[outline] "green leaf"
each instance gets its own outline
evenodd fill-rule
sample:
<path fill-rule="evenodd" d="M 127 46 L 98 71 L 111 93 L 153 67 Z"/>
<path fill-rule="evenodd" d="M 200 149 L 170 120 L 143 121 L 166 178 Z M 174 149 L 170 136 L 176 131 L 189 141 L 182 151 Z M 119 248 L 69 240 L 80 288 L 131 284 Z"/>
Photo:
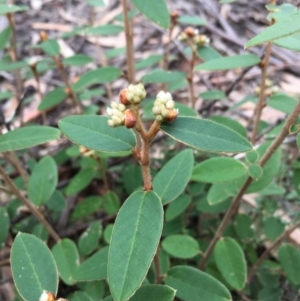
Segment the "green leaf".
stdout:
<path fill-rule="evenodd" d="M 5 134 L 0 136 L 0 152 L 3 152 L 16 150 L 25 149 L 54 140 L 59 139 L 61 134 L 60 130 L 51 127 L 45 126 L 28 126 L 26 127 L 20 128 L 10 131 Z"/>
<path fill-rule="evenodd" d="M 92 168 L 83 168 L 72 178 L 69 184 L 66 188 L 66 190 L 65 192 L 67 196 L 73 195 L 81 191 L 89 185 L 95 176 L 96 174 L 96 169 Z"/>
<path fill-rule="evenodd" d="M 85 292 L 81 291 L 75 291 L 75 292 L 71 294 L 68 298 L 69 301 L 93 301 L 91 297 Z"/>
<path fill-rule="evenodd" d="M 105 210 L 108 214 L 112 214 L 117 213 L 120 207 L 120 202 L 119 198 L 117 194 L 111 191 L 108 191 L 104 196 L 103 206 Z"/>
<path fill-rule="evenodd" d="M 279 288 L 264 288 L 260 291 L 259 292 L 258 297 L 260 301 L 281 301 L 282 299 L 283 294 L 283 290 Z"/>
<path fill-rule="evenodd" d="M 65 91 L 65 87 L 58 87 L 48 93 L 43 97 L 42 101 L 39 105 L 38 109 L 41 111 L 44 111 L 49 109 L 59 104 L 68 97 L 68 95 Z"/>
<path fill-rule="evenodd" d="M 28 64 L 26 62 L 22 61 L 13 62 L 7 61 L 0 61 L 0 71 L 12 71 L 18 69 L 27 67 L 28 69 Z"/>
<path fill-rule="evenodd" d="M 73 212 L 72 211 L 71 220 L 72 222 L 84 217 L 88 216 L 91 214 L 95 213 L 101 206 L 102 202 L 102 198 L 98 196 L 89 196 L 81 201 L 75 208 Z"/>
<path fill-rule="evenodd" d="M 52 157 L 47 156 L 42 159 L 35 166 L 31 175 L 29 179 L 28 186 L 28 196 L 31 202 L 37 206 L 41 206 L 47 202 L 54 192 L 57 185 L 58 180 L 57 167 L 55 162 Z"/>
<path fill-rule="evenodd" d="M 282 267 L 287 276 L 287 277 L 294 285 L 298 285 L 300 282 L 300 252 L 297 248 L 293 246 L 288 244 L 284 244 L 279 248 L 278 255 L 279 260 Z"/>
<path fill-rule="evenodd" d="M 112 224 L 108 224 L 105 229 L 103 235 L 103 237 L 106 243 L 109 244 L 110 244 L 111 240 L 112 233 L 114 225 Z"/>
<path fill-rule="evenodd" d="M 214 157 L 204 161 L 198 164 L 194 167 L 192 176 L 191 180 L 202 182 L 214 183 L 232 180 L 240 177 L 247 173 L 247 168 L 243 163 L 236 159 L 229 157 Z"/>
<path fill-rule="evenodd" d="M 278 93 L 276 94 L 271 96 L 268 101 L 267 104 L 271 107 L 287 114 L 291 114 L 298 103 L 298 100 L 286 94 L 282 93 Z"/>
<path fill-rule="evenodd" d="M 203 98 L 205 100 L 217 100 L 226 99 L 227 97 L 225 93 L 223 91 L 219 90 L 212 90 L 204 92 L 203 92 L 199 94 L 199 97 Z"/>
<path fill-rule="evenodd" d="M 178 235 L 171 235 L 166 237 L 162 242 L 162 246 L 165 251 L 169 254 L 174 257 L 185 259 L 192 258 L 199 254 L 199 247 L 198 243 L 193 237 L 186 235 L 180 234 L 176 234 Z"/>
<path fill-rule="evenodd" d="M 104 7 L 104 3 L 103 0 L 87 0 L 87 4 L 93 7 Z"/>
<path fill-rule="evenodd" d="M 147 58 L 142 60 L 137 63 L 136 63 L 135 67 L 137 70 L 140 69 L 147 68 L 159 63 L 163 58 L 163 56 L 161 55 L 152 55 L 148 57 Z"/>
<path fill-rule="evenodd" d="M 246 239 L 254 236 L 254 232 L 252 228 L 252 220 L 248 215 L 244 214 L 238 214 L 235 219 L 235 221 L 234 225 L 235 231 L 238 237 L 242 239 Z"/>
<path fill-rule="evenodd" d="M 0 51 L 4 49 L 8 43 L 11 37 L 12 31 L 10 26 L 9 26 L 2 30 L 2 32 L 0 34 Z"/>
<path fill-rule="evenodd" d="M 9 216 L 7 212 L 6 208 L 2 207 L 0 207 L 0 230 L 1 228 L 0 235 L 0 251 L 4 245 L 5 242 L 7 237 L 10 225 L 10 221 Z"/>
<path fill-rule="evenodd" d="M 91 281 L 105 279 L 107 276 L 107 267 L 108 251 L 108 247 L 104 247 L 96 253 L 94 254 L 82 263 L 76 270 L 73 276 L 75 281 Z"/>
<path fill-rule="evenodd" d="M 212 71 L 225 70 L 229 70 L 237 68 L 244 68 L 253 66 L 259 64 L 260 60 L 259 57 L 253 54 L 243 54 L 241 55 L 237 55 L 225 57 L 223 57 L 208 61 L 199 65 L 195 67 L 195 70 L 199 70 L 197 71 L 204 70 Z"/>
<path fill-rule="evenodd" d="M 189 206 L 191 202 L 191 198 L 190 196 L 186 194 L 182 194 L 177 198 L 168 206 L 166 210 L 165 217 L 166 221 L 168 221 L 172 220 L 177 217 L 186 210 Z"/>
<path fill-rule="evenodd" d="M 223 276 L 230 285 L 234 288 L 238 290 L 242 289 L 246 283 L 247 273 L 247 269 L 245 257 L 242 249 L 238 243 L 234 239 L 226 237 L 227 238 L 221 238 L 217 243 L 214 250 L 214 257 L 218 268 Z"/>
<path fill-rule="evenodd" d="M 26 6 L 20 6 L 8 4 L 0 4 L 0 15 L 4 15 L 8 13 L 13 13 L 20 12 L 28 10 L 28 7 Z"/>
<path fill-rule="evenodd" d="M 91 297 L 93 301 L 99 301 L 100 298 L 102 301 L 102 298 L 105 292 L 106 286 L 104 281 L 102 280 L 98 281 L 93 281 L 77 283 L 79 284 L 77 286 L 81 289 Z"/>
<path fill-rule="evenodd" d="M 259 158 L 259 155 L 257 151 L 256 150 L 252 150 L 252 151 L 246 153 L 246 157 L 245 157 L 247 161 L 248 162 L 253 164 L 257 162 Z"/>
<path fill-rule="evenodd" d="M 179 81 L 185 79 L 186 76 L 185 73 L 177 71 L 153 70 L 155 71 L 150 72 L 143 76 L 141 80 L 144 82 L 149 83 L 170 83 Z"/>
<path fill-rule="evenodd" d="M 136 292 L 129 300 L 130 301 L 171 301 L 174 299 L 176 291 L 172 288 L 168 286 L 164 285 L 152 285 L 146 284 L 148 285 L 142 285 Z"/>
<path fill-rule="evenodd" d="M 228 117 L 217 115 L 212 115 L 214 116 L 210 116 L 209 119 L 215 122 L 225 126 L 237 132 L 244 137 L 247 138 L 247 132 L 246 128 L 237 121 Z"/>
<path fill-rule="evenodd" d="M 197 26 L 201 25 L 205 25 L 206 23 L 207 22 L 203 19 L 197 16 L 183 15 L 178 20 L 179 23 L 191 25 Z"/>
<path fill-rule="evenodd" d="M 116 35 L 125 30 L 124 29 L 122 26 L 121 26 L 113 24 L 105 24 L 107 25 L 102 25 L 95 27 L 88 28 L 85 32 L 85 34 L 96 35 L 107 36 L 112 35 Z"/>
<path fill-rule="evenodd" d="M 93 59 L 89 56 L 82 54 L 77 54 L 70 57 L 64 59 L 63 62 L 64 65 L 73 66 L 83 66 L 91 62 L 93 62 Z"/>
<path fill-rule="evenodd" d="M 299 33 L 296 33 L 296 34 L 279 39 L 275 40 L 274 43 L 277 46 L 288 49 L 290 50 L 299 52 L 300 50 L 300 44 Z"/>
<path fill-rule="evenodd" d="M 108 281 L 111 293 L 116 301 L 124 301 L 129 299 L 139 287 L 143 281 L 149 268 L 156 251 L 162 231 L 163 221 L 163 210 L 160 198 L 152 191 L 143 192 L 139 191 L 134 193 L 125 201 L 118 214 L 114 227 L 111 240 L 108 262 Z"/>
<path fill-rule="evenodd" d="M 252 164 L 248 166 L 248 172 L 249 176 L 253 178 L 254 180 L 258 180 L 262 175 L 263 174 L 263 170 L 261 166 L 257 164 Z"/>
<path fill-rule="evenodd" d="M 170 25 L 170 20 L 168 8 L 167 8 L 165 0 L 158 0 L 154 1 L 146 0 L 132 0 L 132 2 L 137 9 L 153 22 L 166 29 L 168 29 Z"/>
<path fill-rule="evenodd" d="M 47 247 L 44 242 L 32 235 L 23 233 L 19 233 L 15 239 L 11 251 L 11 265 L 14 282 L 19 293 L 24 300 L 29 301 L 38 301 L 44 290 L 51 292 L 56 295 L 58 287 L 58 274 L 54 259 L 50 251 Z"/>
<path fill-rule="evenodd" d="M 73 89 L 76 91 L 80 91 L 84 89 L 88 86 L 96 84 L 102 84 L 113 81 L 120 77 L 122 71 L 118 68 L 112 67 L 103 67 L 97 69 L 86 72 L 85 74 L 81 76 L 79 80 L 74 84 L 73 85 Z"/>
<path fill-rule="evenodd" d="M 66 201 L 63 195 L 60 191 L 56 190 L 54 192 L 49 199 L 46 204 L 46 205 L 49 209 L 54 211 L 59 212 L 63 211 L 66 207 Z"/>
<path fill-rule="evenodd" d="M 98 247 L 100 238 L 102 233 L 102 226 L 99 221 L 98 221 L 91 223 L 91 224 L 87 229 L 87 230 L 82 233 L 79 239 L 78 244 L 78 248 L 81 255 L 88 255 L 91 253 Z"/>
<path fill-rule="evenodd" d="M 114 58 L 122 55 L 126 53 L 126 47 L 121 47 L 117 48 L 113 48 L 109 50 L 108 50 L 105 52 L 106 58 Z"/>
<path fill-rule="evenodd" d="M 50 39 L 45 41 L 40 44 L 41 49 L 47 54 L 51 56 L 58 56 L 60 53 L 60 47 L 56 39 Z"/>
<path fill-rule="evenodd" d="M 59 121 L 59 126 L 65 135 L 73 142 L 89 149 L 104 152 L 119 152 L 132 150 L 136 144 L 136 138 L 132 130 L 122 127 L 113 128 L 109 127 L 107 123 L 108 117 L 104 116 L 69 116 Z"/>
<path fill-rule="evenodd" d="M 208 61 L 220 58 L 223 56 L 220 53 L 213 48 L 208 46 L 203 46 L 197 49 L 197 55 L 204 61 Z"/>
<path fill-rule="evenodd" d="M 75 244 L 72 240 L 68 239 L 63 239 L 56 243 L 52 249 L 52 253 L 57 265 L 60 277 L 66 284 L 70 285 L 74 285 L 76 282 L 73 277 L 74 273 L 76 270 L 79 264 L 79 256 L 78 251 Z"/>
<path fill-rule="evenodd" d="M 288 36 L 289 36 L 300 31 L 300 22 L 299 24 L 300 16 L 300 11 L 298 11 L 280 20 L 273 25 L 268 27 L 262 32 L 256 36 L 246 43 L 245 48 L 247 48 L 261 44 L 266 42 L 271 41 Z"/>
<path fill-rule="evenodd" d="M 162 131 L 174 139 L 192 147 L 205 151 L 218 152 L 243 152 L 251 150 L 252 146 L 248 140 L 247 140 L 239 134 L 228 128 L 212 121 L 198 118 L 188 117 L 178 117 L 173 123 L 163 123 L 161 126 Z"/>
<path fill-rule="evenodd" d="M 175 266 L 170 269 L 167 273 L 167 277 L 165 279 L 165 283 L 173 288 L 177 290 L 176 296 L 184 301 L 199 301 L 199 295 L 202 301 L 228 301 L 232 300 L 231 296 L 229 292 L 225 286 L 213 277 L 195 268 L 187 266 Z"/>
<path fill-rule="evenodd" d="M 276 240 L 278 236 L 282 234 L 285 228 L 285 227 L 280 218 L 272 216 L 265 220 L 263 224 L 264 232 L 268 240 L 272 241 Z"/>
<path fill-rule="evenodd" d="M 162 168 L 155 177 L 153 181 L 153 189 L 158 195 L 161 199 L 163 204 L 166 204 L 172 201 L 180 195 L 184 190 L 191 176 L 194 162 L 193 152 L 190 148 L 179 153 L 166 164 Z"/>

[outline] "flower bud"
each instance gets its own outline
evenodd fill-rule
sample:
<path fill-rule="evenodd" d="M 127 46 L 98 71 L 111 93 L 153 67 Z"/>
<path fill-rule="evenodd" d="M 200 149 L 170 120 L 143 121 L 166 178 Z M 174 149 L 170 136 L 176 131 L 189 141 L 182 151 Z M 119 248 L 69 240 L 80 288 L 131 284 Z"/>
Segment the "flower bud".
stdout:
<path fill-rule="evenodd" d="M 187 27 L 184 32 L 185 32 L 185 34 L 189 37 L 193 37 L 197 34 L 196 33 L 195 29 L 191 27 Z"/>
<path fill-rule="evenodd" d="M 178 110 L 174 109 L 172 110 L 168 110 L 168 116 L 164 119 L 168 122 L 171 122 L 175 120 L 177 118 L 178 114 Z"/>
<path fill-rule="evenodd" d="M 119 98 L 121 103 L 126 106 L 127 105 L 131 104 L 130 103 L 127 97 L 127 91 L 128 93 L 127 89 L 124 89 L 120 91 Z"/>
<path fill-rule="evenodd" d="M 122 112 L 123 112 L 127 109 L 126 108 L 124 104 L 118 104 L 118 110 Z"/>
<path fill-rule="evenodd" d="M 161 115 L 157 115 L 156 118 L 156 119 L 158 122 L 162 122 L 163 121 L 163 117 Z"/>
<path fill-rule="evenodd" d="M 46 32 L 45 31 L 41 31 L 40 34 L 40 38 L 42 42 L 43 40 L 43 42 L 48 40 L 48 36 Z"/>
<path fill-rule="evenodd" d="M 179 12 L 176 10 L 172 12 L 171 13 L 170 17 L 171 15 L 171 19 L 176 20 L 177 20 L 177 19 L 179 16 Z"/>
<path fill-rule="evenodd" d="M 108 125 L 111 127 L 115 127 L 116 126 L 113 120 L 111 119 L 108 120 Z"/>
<path fill-rule="evenodd" d="M 111 108 L 116 109 L 118 108 L 118 103 L 117 103 L 113 101 L 112 100 L 110 104 Z"/>
<path fill-rule="evenodd" d="M 188 38 L 188 37 L 185 32 L 183 32 L 179 35 L 179 39 L 178 37 L 179 41 L 184 42 L 186 42 Z"/>
<path fill-rule="evenodd" d="M 44 290 L 39 299 L 39 301 L 55 301 L 55 297 L 53 293 L 49 292 Z"/>
<path fill-rule="evenodd" d="M 165 106 L 167 109 L 174 109 L 175 103 L 174 101 L 170 99 L 171 100 L 168 100 Z"/>
<path fill-rule="evenodd" d="M 137 119 L 136 117 L 130 109 L 128 109 L 124 112 L 125 116 L 125 125 L 127 128 L 131 128 L 135 127 L 136 123 L 137 123 Z"/>
<path fill-rule="evenodd" d="M 157 105 L 155 105 L 152 109 L 152 113 L 155 115 L 159 115 L 161 112 L 161 107 Z"/>

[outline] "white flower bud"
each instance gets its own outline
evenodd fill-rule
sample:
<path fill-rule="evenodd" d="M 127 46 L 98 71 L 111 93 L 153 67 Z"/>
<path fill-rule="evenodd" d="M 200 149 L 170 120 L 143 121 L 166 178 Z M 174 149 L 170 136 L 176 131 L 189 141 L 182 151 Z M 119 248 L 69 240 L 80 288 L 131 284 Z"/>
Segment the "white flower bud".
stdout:
<path fill-rule="evenodd" d="M 114 115 L 113 117 L 112 115 L 112 119 L 115 125 L 121 125 L 122 123 L 122 119 L 118 116 Z"/>
<path fill-rule="evenodd" d="M 129 88 L 126 95 L 129 102 L 131 102 L 133 100 L 134 94 L 132 91 L 129 91 Z"/>
<path fill-rule="evenodd" d="M 48 301 L 49 299 L 49 297 L 46 291 L 43 291 L 43 292 L 40 297 L 39 300 L 40 301 Z"/>
<path fill-rule="evenodd" d="M 154 106 L 152 109 L 152 113 L 155 115 L 159 115 L 161 112 L 161 107 L 159 106 Z"/>
<path fill-rule="evenodd" d="M 106 110 L 107 114 L 107 115 L 111 116 L 113 114 L 113 110 L 109 107 L 108 106 Z"/>
<path fill-rule="evenodd" d="M 111 127 L 115 127 L 115 124 L 113 120 L 111 119 L 108 120 L 108 125 Z M 41 301 L 41 300 L 40 299 L 40 301 Z"/>
<path fill-rule="evenodd" d="M 122 112 L 124 112 L 126 109 L 125 105 L 121 104 L 118 104 L 118 110 Z"/>
<path fill-rule="evenodd" d="M 111 101 L 111 104 L 110 104 L 112 108 L 117 109 L 118 107 L 118 103 L 117 103 L 113 101 Z"/>
<path fill-rule="evenodd" d="M 161 112 L 162 117 L 165 118 L 167 117 L 169 113 L 167 109 L 165 108 L 163 108 Z"/>
<path fill-rule="evenodd" d="M 174 109 L 175 105 L 175 102 L 174 101 L 170 99 L 171 100 L 168 100 L 165 106 L 167 109 Z"/>
<path fill-rule="evenodd" d="M 133 103 L 135 104 L 139 104 L 141 102 L 141 98 L 137 95 L 136 94 L 133 98 Z"/>
<path fill-rule="evenodd" d="M 163 117 L 161 115 L 157 115 L 156 118 L 156 120 L 160 122 L 163 121 Z"/>

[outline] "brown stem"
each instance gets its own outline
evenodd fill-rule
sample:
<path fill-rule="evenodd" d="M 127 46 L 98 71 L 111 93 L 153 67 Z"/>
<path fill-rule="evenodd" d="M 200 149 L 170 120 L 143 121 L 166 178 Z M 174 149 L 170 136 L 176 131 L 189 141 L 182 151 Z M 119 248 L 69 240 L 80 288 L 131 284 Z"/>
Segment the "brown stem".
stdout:
<path fill-rule="evenodd" d="M 15 26 L 14 14 L 10 13 L 9 13 L 6 15 L 10 25 L 12 31 L 11 42 L 10 55 L 12 62 L 16 62 L 18 60 L 17 51 L 16 29 Z M 17 69 L 14 71 L 15 73 L 17 84 L 17 96 L 19 99 L 22 94 L 23 88 L 23 83 L 20 71 L 20 69 Z"/>
<path fill-rule="evenodd" d="M 105 192 L 108 192 L 109 190 L 109 185 L 107 176 L 106 172 L 102 163 L 102 158 L 97 155 L 95 156 L 97 163 L 98 161 L 98 164 L 99 170 L 102 175 L 102 178 L 104 185 Z"/>
<path fill-rule="evenodd" d="M 261 264 L 276 247 L 287 237 L 296 229 L 299 227 L 300 227 L 300 221 L 299 221 L 294 224 L 294 225 L 287 229 L 270 245 L 262 254 L 251 269 L 249 270 L 248 277 L 248 282 L 249 284 L 251 280 L 255 274 L 258 268 Z"/>
<path fill-rule="evenodd" d="M 190 102 L 192 106 L 193 110 L 195 108 L 196 98 L 195 100 L 194 86 L 194 82 L 193 84 L 194 78 L 194 71 L 196 56 L 196 51 L 195 49 L 192 41 L 189 41 L 189 45 L 192 52 L 192 56 L 190 61 L 189 63 L 190 67 L 189 74 L 187 77 L 188 84 L 189 86 Z"/>
<path fill-rule="evenodd" d="M 255 144 L 256 137 L 258 130 L 259 124 L 264 106 L 265 92 L 266 85 L 265 85 L 267 74 L 267 69 L 269 64 L 269 60 L 271 52 L 272 44 L 271 42 L 268 42 L 266 49 L 265 57 L 261 63 L 261 71 L 262 69 L 260 87 L 259 95 L 259 99 L 257 105 L 255 109 L 255 118 L 254 125 L 251 138 L 251 142 Z"/>
<path fill-rule="evenodd" d="M 4 153 L 5 158 L 14 166 L 19 173 L 23 179 L 26 185 L 28 183 L 29 175 L 26 170 L 23 166 L 22 162 L 19 159 L 15 153 L 16 152 L 11 151 L 11 152 Z"/>
<path fill-rule="evenodd" d="M 52 57 L 55 64 L 60 73 L 62 79 L 67 87 L 68 93 L 72 101 L 74 107 L 75 107 L 79 106 L 80 112 L 82 114 L 84 109 L 82 104 L 78 99 L 75 93 L 72 88 L 67 76 L 63 65 L 58 58 L 59 57 L 54 56 Z"/>
<path fill-rule="evenodd" d="M 203 256 L 199 266 L 200 270 L 204 268 L 207 261 L 213 250 L 215 245 L 219 239 L 222 235 L 230 219 L 234 213 L 238 208 L 242 197 L 251 183 L 253 178 L 248 177 L 236 196 L 233 201 L 230 207 L 227 211 L 220 225 L 215 234 L 206 251 Z M 282 143 L 285 138 L 289 135 L 289 129 L 295 122 L 300 113 L 300 103 L 299 101 L 293 112 L 288 117 L 284 126 L 282 130 L 278 136 L 273 142 L 260 160 L 259 164 L 262 168 Z"/>
<path fill-rule="evenodd" d="M 0 166 L 0 174 L 5 183 L 7 184 L 13 193 L 30 211 L 41 223 L 47 230 L 52 237 L 56 242 L 60 241 L 60 237 L 58 235 L 42 214 L 29 200 L 25 198 L 17 187 L 12 180 L 6 173 L 4 169 Z"/>
<path fill-rule="evenodd" d="M 163 61 L 163 69 L 168 70 L 169 61 L 170 49 L 171 44 L 172 40 L 172 36 L 175 25 L 175 23 L 172 18 L 171 22 L 168 35 L 168 41 L 165 47 L 165 51 Z"/>
<path fill-rule="evenodd" d="M 43 93 L 41 91 L 40 80 L 39 75 L 37 71 L 36 64 L 32 64 L 31 66 L 30 64 L 30 67 L 34 75 L 35 81 L 36 79 L 37 87 L 37 91 L 40 99 L 40 103 L 42 102 L 43 98 Z M 46 111 L 44 111 L 42 113 L 43 123 L 45 126 L 46 122 Z"/>
<path fill-rule="evenodd" d="M 127 67 L 127 73 L 128 82 L 130 83 L 134 83 L 135 81 L 135 75 L 134 56 L 133 35 L 133 28 L 130 23 L 128 16 L 127 5 L 127 0 L 122 0 L 123 16 L 124 20 L 124 24 L 126 40 L 126 47 Z"/>

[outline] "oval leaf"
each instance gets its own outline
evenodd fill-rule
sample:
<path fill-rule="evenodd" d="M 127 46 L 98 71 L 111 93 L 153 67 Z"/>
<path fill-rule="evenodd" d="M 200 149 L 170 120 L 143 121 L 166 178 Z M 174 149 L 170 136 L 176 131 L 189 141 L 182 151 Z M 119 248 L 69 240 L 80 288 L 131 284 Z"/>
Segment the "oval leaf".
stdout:
<path fill-rule="evenodd" d="M 148 73 L 142 77 L 142 81 L 144 82 L 151 83 L 168 83 L 177 82 L 181 80 L 185 79 L 186 76 L 185 73 L 177 71 L 176 71 L 155 70 L 150 73 Z"/>
<path fill-rule="evenodd" d="M 213 277 L 199 270 L 192 267 L 186 266 L 175 266 L 170 269 L 167 273 L 167 277 L 165 279 L 165 283 L 173 288 L 177 290 L 176 295 L 179 298 L 185 301 L 199 301 L 199 296 L 202 301 L 228 301 L 232 300 L 229 292 L 225 286 Z"/>
<path fill-rule="evenodd" d="M 73 277 L 73 275 L 79 263 L 79 256 L 78 251 L 74 242 L 69 239 L 63 239 L 57 243 L 52 249 L 52 253 L 56 262 L 58 268 L 59 274 L 61 278 L 66 284 L 71 285 L 75 284 L 76 282 Z"/>
<path fill-rule="evenodd" d="M 14 282 L 19 293 L 25 301 L 38 301 L 44 290 L 51 292 L 56 295 L 58 287 L 58 274 L 54 259 L 50 251 L 47 247 L 44 242 L 32 235 L 23 233 L 19 233 L 14 241 L 11 252 L 11 264 Z"/>
<path fill-rule="evenodd" d="M 59 104 L 68 97 L 68 95 L 65 91 L 65 87 L 59 87 L 55 89 L 46 94 L 42 100 L 38 108 L 41 111 L 47 110 Z"/>
<path fill-rule="evenodd" d="M 294 285 L 298 285 L 300 282 L 300 253 L 298 249 L 291 245 L 285 244 L 279 248 L 279 250 L 278 255 L 280 263 L 288 278 Z"/>
<path fill-rule="evenodd" d="M 247 168 L 243 163 L 236 159 L 228 157 L 216 157 L 204 161 L 198 164 L 194 167 L 192 176 L 192 180 L 197 181 L 203 182 L 214 183 L 232 180 L 240 177 L 247 173 Z"/>
<path fill-rule="evenodd" d="M 235 289 L 239 290 L 243 288 L 246 282 L 247 273 L 247 269 L 245 257 L 242 249 L 238 243 L 234 239 L 230 238 L 221 238 L 217 243 L 214 250 L 214 257 L 218 268 L 223 276 L 230 285 Z"/>
<path fill-rule="evenodd" d="M 155 23 L 162 27 L 166 29 L 168 29 L 170 25 L 170 20 L 168 8 L 167 8 L 165 0 L 157 0 L 153 1 L 149 0 L 132 0 L 132 2 L 136 8 L 140 11 L 148 18 Z"/>
<path fill-rule="evenodd" d="M 149 268 L 156 251 L 162 231 L 163 219 L 163 210 L 160 198 L 152 191 L 144 192 L 139 191 L 132 194 L 125 202 L 120 210 L 115 223 L 112 235 L 108 261 L 108 281 L 111 293 L 116 301 L 124 301 L 129 299 L 139 287 L 143 281 Z"/>
<path fill-rule="evenodd" d="M 242 55 L 237 55 L 225 57 L 223 57 L 208 61 L 197 66 L 196 66 L 195 70 L 206 70 L 210 71 L 225 70 L 229 70 L 237 68 L 244 68 L 252 66 L 257 65 L 260 61 L 259 57 L 253 54 L 244 54 Z"/>
<path fill-rule="evenodd" d="M 130 301 L 155 301 L 153 300 L 160 301 L 171 301 L 174 299 L 176 291 L 172 288 L 168 286 L 164 285 L 142 285 L 136 292 L 129 300 Z"/>
<path fill-rule="evenodd" d="M 31 202 L 38 206 L 45 204 L 53 194 L 57 185 L 58 180 L 57 167 L 55 162 L 52 157 L 46 156 L 36 164 L 31 175 L 29 179 L 28 186 L 28 196 Z"/>
<path fill-rule="evenodd" d="M 27 127 L 21 128 L 8 132 L 5 134 L 0 136 L 0 152 L 3 152 L 15 150 L 25 149 L 53 140 L 59 139 L 61 133 L 60 130 L 51 127 L 45 126 L 29 126 Z"/>
<path fill-rule="evenodd" d="M 172 220 L 177 217 L 188 208 L 191 202 L 191 198 L 190 196 L 186 194 L 182 194 L 177 198 L 167 207 L 165 217 L 166 221 L 168 221 Z"/>
<path fill-rule="evenodd" d="M 107 123 L 108 117 L 104 116 L 70 116 L 63 119 L 59 122 L 59 126 L 65 135 L 72 141 L 89 149 L 104 152 L 119 152 L 132 150 L 136 144 L 136 138 L 132 130 L 122 127 L 113 128 L 109 127 Z"/>
<path fill-rule="evenodd" d="M 161 199 L 163 204 L 169 203 L 181 194 L 185 188 L 191 176 L 194 162 L 193 151 L 188 149 L 179 153 L 166 164 L 164 166 L 158 173 L 155 177 L 153 181 L 153 189 L 158 195 Z"/>
<path fill-rule="evenodd" d="M 224 126 L 209 120 L 190 117 L 178 117 L 174 122 L 161 124 L 161 130 L 174 139 L 192 147 L 205 151 L 218 152 L 245 152 L 251 150 L 252 146 L 249 141 L 234 131 Z"/>
<path fill-rule="evenodd" d="M 166 237 L 162 242 L 162 246 L 165 251 L 169 254 L 174 257 L 186 259 L 195 257 L 199 252 L 199 246 L 197 241 L 192 237 L 191 236 L 178 234 L 179 235 L 171 235 Z"/>

